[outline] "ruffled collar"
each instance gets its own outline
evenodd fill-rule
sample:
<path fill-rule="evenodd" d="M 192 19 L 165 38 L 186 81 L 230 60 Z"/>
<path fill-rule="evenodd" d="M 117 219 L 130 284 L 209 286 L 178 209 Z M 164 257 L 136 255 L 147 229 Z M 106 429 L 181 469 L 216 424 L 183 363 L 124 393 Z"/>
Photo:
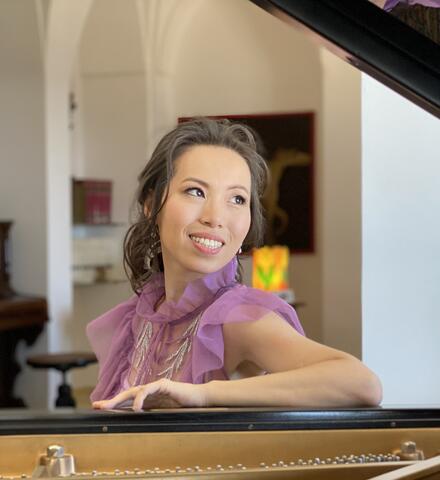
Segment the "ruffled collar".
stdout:
<path fill-rule="evenodd" d="M 183 294 L 177 302 L 171 301 L 166 301 L 161 304 L 157 311 L 153 310 L 160 298 L 162 298 L 165 292 L 163 273 L 157 273 L 152 276 L 143 289 L 137 303 L 136 310 L 136 314 L 153 322 L 162 323 L 167 323 L 179 321 L 189 315 L 200 311 L 206 308 L 213 300 L 222 291 L 231 287 L 236 283 L 237 261 L 235 256 L 231 261 L 218 271 L 209 274 L 199 279 L 190 282 L 186 287 Z"/>

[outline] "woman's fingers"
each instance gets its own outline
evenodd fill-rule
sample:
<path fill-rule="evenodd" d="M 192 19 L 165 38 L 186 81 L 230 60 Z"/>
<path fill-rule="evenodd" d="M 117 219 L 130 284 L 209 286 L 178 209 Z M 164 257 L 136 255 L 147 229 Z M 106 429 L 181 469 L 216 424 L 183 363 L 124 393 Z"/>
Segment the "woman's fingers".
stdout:
<path fill-rule="evenodd" d="M 145 408 L 174 408 L 182 406 L 189 407 L 197 406 L 198 407 L 204 406 L 206 402 L 201 389 L 201 385 L 195 385 L 173 381 L 166 379 L 161 379 L 149 384 L 133 387 L 122 392 L 111 399 L 93 402 L 93 408 L 100 409 L 111 409 L 126 403 L 130 402 L 134 411 L 140 411 Z"/>
<path fill-rule="evenodd" d="M 142 411 L 144 401 L 147 396 L 148 396 L 151 389 L 150 387 L 155 384 L 150 384 L 148 385 L 142 386 L 137 393 L 134 399 L 132 407 L 134 411 Z"/>
<path fill-rule="evenodd" d="M 132 409 L 135 411 L 140 411 L 145 407 L 149 408 L 160 407 L 164 405 L 174 406 L 179 406 L 179 403 L 175 401 L 170 397 L 168 392 L 170 381 L 163 379 L 146 385 L 136 386 L 121 392 L 111 399 L 98 401 L 93 402 L 92 406 L 96 409 L 112 409 L 125 403 L 132 400 Z"/>
<path fill-rule="evenodd" d="M 172 385 L 177 384 L 167 379 L 162 379 L 146 385 L 143 385 L 137 393 L 133 403 L 133 410 L 140 411 L 144 408 L 174 407 L 179 406 L 179 403 L 173 399 L 172 392 Z"/>
<path fill-rule="evenodd" d="M 121 392 L 111 399 L 107 400 L 96 401 L 92 403 L 93 408 L 100 409 L 111 409 L 117 406 L 122 404 L 128 400 L 130 400 L 136 396 L 138 391 L 142 387 L 134 387 L 127 390 Z"/>

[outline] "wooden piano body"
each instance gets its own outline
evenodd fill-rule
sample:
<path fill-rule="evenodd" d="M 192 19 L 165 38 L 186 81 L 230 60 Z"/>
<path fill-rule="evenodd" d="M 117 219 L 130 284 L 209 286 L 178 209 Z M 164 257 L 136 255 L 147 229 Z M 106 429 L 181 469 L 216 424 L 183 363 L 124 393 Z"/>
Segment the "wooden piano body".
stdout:
<path fill-rule="evenodd" d="M 27 478 L 41 471 L 48 446 L 57 445 L 63 447 L 65 455 L 74 457 L 75 471 L 67 473 L 73 476 L 123 479 L 134 478 L 215 478 L 244 479 L 267 478 L 356 480 L 374 478 L 387 472 L 397 475 L 400 469 L 410 466 L 424 467 L 423 459 L 434 464 L 435 476 L 392 477 L 397 478 L 440 478 L 436 456 L 440 454 L 440 409 L 431 408 L 405 409 L 294 410 L 272 409 L 203 409 L 155 410 L 142 413 L 89 411 L 44 413 L 10 411 L 0 416 L 0 478 Z"/>

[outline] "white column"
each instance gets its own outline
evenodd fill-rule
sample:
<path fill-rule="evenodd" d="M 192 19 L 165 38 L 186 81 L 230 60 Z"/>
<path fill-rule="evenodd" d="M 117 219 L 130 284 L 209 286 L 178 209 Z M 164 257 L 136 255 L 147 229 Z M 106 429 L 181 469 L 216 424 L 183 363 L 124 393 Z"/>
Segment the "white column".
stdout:
<path fill-rule="evenodd" d="M 321 119 L 323 132 L 322 147 L 322 184 L 321 201 L 323 225 L 322 246 L 322 293 L 323 337 L 324 343 L 361 357 L 361 216 L 361 163 L 360 122 L 361 85 L 359 72 L 327 50 L 321 49 L 321 54 L 323 77 L 323 114 Z"/>
<path fill-rule="evenodd" d="M 68 121 L 69 105 L 69 90 L 75 57 L 83 26 L 93 0 L 58 0 L 50 5 L 46 38 L 46 171 L 47 193 L 46 203 L 48 225 L 47 229 L 48 261 L 47 269 L 48 275 L 48 295 L 50 322 L 49 327 L 49 352 L 71 349 L 71 341 L 68 333 L 72 318 L 71 245 L 71 185 L 70 145 Z M 49 405 L 53 404 L 53 397 L 55 393 L 55 386 L 60 380 L 51 376 L 49 384 Z"/>

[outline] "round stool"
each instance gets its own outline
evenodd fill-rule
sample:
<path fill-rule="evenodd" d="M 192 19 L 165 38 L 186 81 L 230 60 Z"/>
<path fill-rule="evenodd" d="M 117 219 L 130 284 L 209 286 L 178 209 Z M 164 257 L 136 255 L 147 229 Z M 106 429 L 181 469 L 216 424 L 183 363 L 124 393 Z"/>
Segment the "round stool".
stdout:
<path fill-rule="evenodd" d="M 55 404 L 58 407 L 75 407 L 76 403 L 72 395 L 71 387 L 67 382 L 66 373 L 73 368 L 80 368 L 97 362 L 97 359 L 94 353 L 88 352 L 73 352 L 69 353 L 64 353 L 42 354 L 32 356 L 27 359 L 27 364 L 38 369 L 45 369 L 52 368 L 62 372 L 62 382 L 58 388 L 58 395 Z"/>

